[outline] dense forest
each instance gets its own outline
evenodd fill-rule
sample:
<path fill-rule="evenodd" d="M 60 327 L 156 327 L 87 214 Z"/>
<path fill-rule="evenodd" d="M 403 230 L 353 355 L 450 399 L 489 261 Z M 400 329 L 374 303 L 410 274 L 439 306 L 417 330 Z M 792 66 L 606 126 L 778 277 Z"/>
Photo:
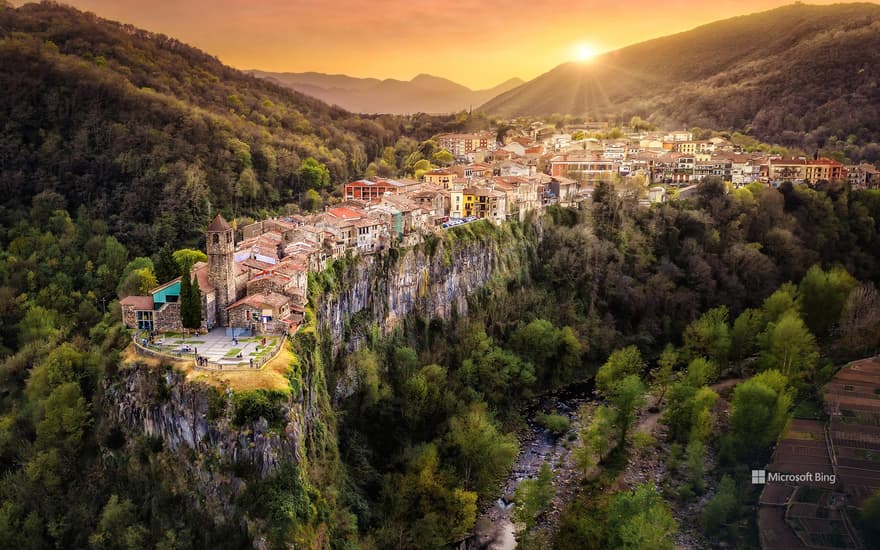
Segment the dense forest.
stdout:
<path fill-rule="evenodd" d="M 327 361 L 330 379 L 347 367 L 358 373 L 359 390 L 339 405 L 339 499 L 349 513 L 330 516 L 317 491 L 335 491 L 330 485 L 308 490 L 284 477 L 262 487 L 276 504 L 253 508 L 243 499 L 242 513 L 271 518 L 307 518 L 327 522 L 334 546 L 437 548 L 471 528 L 481 498 L 491 496 L 516 456 L 522 404 L 540 391 L 597 373 L 597 389 L 608 396 L 608 412 L 595 412 L 599 425 L 585 436 L 585 465 L 604 464 L 627 451 L 627 428 L 649 382 L 659 383 L 644 372 L 649 365 L 666 365 L 669 409 L 699 413 L 713 397 L 700 389 L 729 366 L 757 356 L 756 393 L 772 397 L 786 394 L 784 411 L 815 398 L 810 389 L 829 372 L 828 365 L 877 348 L 877 302 L 879 193 L 836 187 L 748 187 L 728 193 L 719 181 L 703 183 L 698 198 L 644 209 L 625 186 L 600 185 L 592 203 L 577 210 L 552 209 L 544 220 L 540 243 L 531 223 L 497 230 L 484 223 L 452 233 L 507 231 L 530 246 L 533 259 L 518 284 L 494 286 L 473 297 L 472 317 L 448 324 L 414 317 L 391 339 L 373 338 L 362 350 Z M 126 341 L 112 297 L 137 269 L 159 270 L 165 252 L 151 258 L 135 257 L 82 207 L 72 218 L 61 195 L 43 191 L 26 211 L 4 210 L 0 283 L 3 301 L 2 417 L 0 421 L 2 467 L 0 537 L 4 546 L 125 547 L 243 546 L 247 537 L 238 526 L 226 524 L 201 529 L 212 522 L 187 505 L 174 465 L 174 454 L 157 441 L 132 439 L 108 422 L 101 408 L 101 380 L 115 376 L 120 348 Z M 563 523 L 558 546 L 603 547 L 632 530 L 634 503 L 623 498 L 578 504 Z M 759 461 L 767 449 L 738 443 L 735 429 L 725 444 L 693 426 L 693 414 L 670 412 L 671 435 L 694 455 L 719 446 L 730 456 Z M 639 493 L 661 519 L 668 517 L 662 495 L 648 485 Z M 785 352 L 798 360 L 785 363 L 785 380 L 773 377 Z M 305 503 L 303 515 L 285 515 L 285 503 Z M 607 532 L 590 522 L 610 513 Z M 281 546 L 288 531 L 278 530 L 270 541 Z M 531 493 L 541 503 L 540 478 Z M 776 435 L 769 431 L 760 445 L 768 445 Z M 738 510 L 725 504 L 724 515 Z"/>
<path fill-rule="evenodd" d="M 591 205 L 579 210 L 551 210 L 526 280 L 474 297 L 473 318 L 455 325 L 413 320 L 409 328 L 390 340 L 376 340 L 356 354 L 341 357 L 338 369 L 355 368 L 363 385 L 342 407 L 339 445 L 349 473 L 344 496 L 377 547 L 438 548 L 452 536 L 463 534 L 476 515 L 475 499 L 495 494 L 499 480 L 513 463 L 518 447 L 513 435 L 521 426 L 523 405 L 535 394 L 598 373 L 595 384 L 609 406 L 594 413 L 596 425 L 580 437 L 585 471 L 601 464 L 613 470 L 627 455 L 629 430 L 646 391 L 668 390 L 670 432 L 676 443 L 701 459 L 710 448 L 727 453 L 716 474 L 733 476 L 736 459 L 740 485 L 745 464 L 762 464 L 791 407 L 814 410 L 816 383 L 827 379 L 834 363 L 876 350 L 880 333 L 880 302 L 873 284 L 879 274 L 880 193 L 852 192 L 843 187 L 766 189 L 757 185 L 727 193 L 721 181 L 702 183 L 698 199 L 643 209 L 625 188 L 600 185 Z M 560 548 L 637 548 L 615 537 L 630 529 L 641 501 L 654 503 L 661 522 L 668 516 L 662 496 L 647 485 L 636 500 L 610 501 L 594 491 L 601 480 L 588 484 L 583 496 L 565 517 L 556 544 Z M 715 402 L 705 386 L 732 370 L 741 375 L 761 371 L 753 385 L 786 395 L 787 405 L 762 438 L 752 439 L 762 419 L 747 422 L 719 441 L 706 418 L 692 439 L 692 418 Z M 757 496 L 743 488 L 724 514 L 744 513 Z M 753 544 L 754 531 L 734 534 L 746 548 Z M 756 415 L 743 389 L 743 419 Z M 522 543 L 545 548 L 552 540 L 525 538 Z M 530 502 L 540 502 L 540 482 L 535 481 Z M 651 548 L 671 547 L 658 535 Z M 656 527 L 651 521 L 641 526 L 643 535 Z M 666 376 L 648 375 L 665 365 Z"/>
<path fill-rule="evenodd" d="M 195 243 L 212 212 L 222 211 L 230 217 L 262 214 L 302 200 L 307 189 L 328 194 L 334 186 L 364 174 L 372 161 L 390 156 L 398 164 L 420 160 L 419 144 L 438 132 L 485 125 L 485 119 L 456 116 L 358 116 L 225 66 L 215 58 L 171 38 L 102 19 L 59 4 L 46 2 L 13 9 L 0 5 L 0 85 L 5 91 L 0 98 L 0 205 L 27 207 L 32 196 L 49 189 L 64 196 L 72 212 L 85 203 L 96 218 L 105 220 L 116 237 L 139 253 L 151 253 L 164 243 Z"/>
<path fill-rule="evenodd" d="M 639 43 L 600 56 L 588 63 L 567 62 L 480 107 L 491 115 L 504 116 L 567 114 L 601 120 L 628 120 L 632 116 L 640 116 L 663 128 L 679 125 L 745 132 L 765 142 L 812 151 L 821 148 L 839 152 L 851 160 L 880 161 L 880 86 L 880 7 L 866 2 L 819 6 L 800 3 L 704 25 L 693 30 Z"/>

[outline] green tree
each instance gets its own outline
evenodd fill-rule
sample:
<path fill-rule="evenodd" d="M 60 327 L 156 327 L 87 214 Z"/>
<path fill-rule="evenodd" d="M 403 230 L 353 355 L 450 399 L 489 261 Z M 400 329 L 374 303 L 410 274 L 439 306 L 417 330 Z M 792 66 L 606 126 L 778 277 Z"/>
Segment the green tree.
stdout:
<path fill-rule="evenodd" d="M 315 212 L 320 210 L 323 204 L 323 200 L 320 194 L 314 189 L 309 189 L 305 192 L 301 206 L 304 210 L 311 212 Z"/>
<path fill-rule="evenodd" d="M 203 252 L 199 250 L 183 248 L 175 251 L 172 255 L 177 265 L 176 276 L 179 276 L 182 271 L 189 273 L 189 271 L 197 262 L 207 262 L 207 255 Z"/>
<path fill-rule="evenodd" d="M 138 523 L 135 505 L 128 499 L 120 500 L 117 495 L 113 493 L 103 508 L 97 530 L 88 540 L 92 548 L 103 549 L 136 550 L 144 547 L 149 534 L 145 527 Z"/>
<path fill-rule="evenodd" d="M 788 413 L 792 400 L 786 378 L 778 371 L 768 370 L 736 386 L 733 396 L 730 420 L 731 431 L 737 454 L 741 459 L 756 460 L 763 456 L 779 436 L 788 418 Z"/>
<path fill-rule="evenodd" d="M 520 482 L 515 493 L 515 501 L 514 518 L 519 522 L 525 524 L 526 530 L 533 528 L 536 522 L 548 507 L 555 495 L 555 489 L 553 483 L 553 472 L 549 464 L 545 462 L 541 466 L 536 479 L 526 479 Z"/>
<path fill-rule="evenodd" d="M 700 440 L 694 440 L 687 445 L 685 453 L 685 473 L 689 487 L 699 495 L 705 490 L 705 446 Z"/>
<path fill-rule="evenodd" d="M 696 357 L 688 365 L 685 377 L 685 382 L 695 387 L 700 387 L 712 383 L 716 380 L 718 372 L 717 366 L 712 362 L 702 357 Z"/>
<path fill-rule="evenodd" d="M 195 308 L 200 306 L 200 301 L 194 300 L 193 287 L 193 279 L 190 278 L 190 269 L 188 267 L 182 271 L 180 287 L 180 317 L 183 327 L 187 329 L 193 329 L 198 328 L 197 318 L 195 316 Z"/>
<path fill-rule="evenodd" d="M 33 305 L 27 309 L 24 316 L 18 325 L 19 335 L 19 342 L 24 344 L 41 341 L 51 341 L 60 333 L 59 328 L 59 321 L 57 312 L 37 305 Z"/>
<path fill-rule="evenodd" d="M 719 484 L 718 489 L 715 495 L 703 510 L 701 520 L 704 532 L 708 535 L 713 536 L 718 539 L 723 539 L 719 532 L 724 525 L 734 520 L 736 516 L 738 506 L 734 481 L 729 475 L 724 475 Z"/>
<path fill-rule="evenodd" d="M 593 413 L 590 423 L 580 432 L 579 437 L 581 445 L 575 449 L 574 454 L 575 463 L 581 471 L 583 476 L 587 477 L 593 470 L 608 454 L 614 447 L 618 440 L 615 436 L 617 415 L 616 411 L 610 407 L 601 404 Z M 579 415 L 584 419 L 587 415 L 587 411 L 582 409 Z"/>
<path fill-rule="evenodd" d="M 581 346 L 570 326 L 559 330 L 549 321 L 542 319 L 537 319 L 527 324 L 519 326 L 510 337 L 511 346 L 517 354 L 531 362 L 535 367 L 536 375 L 550 385 L 556 384 L 566 380 L 580 363 Z"/>
<path fill-rule="evenodd" d="M 454 156 L 448 151 L 443 149 L 432 154 L 432 160 L 436 163 L 444 166 L 448 166 L 452 165 L 455 161 Z"/>
<path fill-rule="evenodd" d="M 321 189 L 329 187 L 330 183 L 330 171 L 326 166 L 312 157 L 307 157 L 301 164 L 298 174 L 301 182 L 306 189 Z"/>
<path fill-rule="evenodd" d="M 613 392 L 609 396 L 609 400 L 615 408 L 617 412 L 616 421 L 620 434 L 620 443 L 623 444 L 628 433 L 635 421 L 637 410 L 645 403 L 645 393 L 646 389 L 638 375 L 632 374 L 625 377 L 613 386 Z"/>
<path fill-rule="evenodd" d="M 117 290 L 120 297 L 135 295 L 144 295 L 157 286 L 157 280 L 150 267 L 144 267 L 129 272 L 119 285 Z"/>
<path fill-rule="evenodd" d="M 636 346 L 629 346 L 615 351 L 609 357 L 605 364 L 600 367 L 596 375 L 596 388 L 602 393 L 607 395 L 613 391 L 613 386 L 629 374 L 639 374 L 643 367 L 643 362 L 641 354 Z"/>
<path fill-rule="evenodd" d="M 401 536 L 394 532 L 399 529 L 405 533 L 405 537 L 412 540 L 413 548 L 443 548 L 450 540 L 463 536 L 475 522 L 477 493 L 466 491 L 455 485 L 454 480 L 443 468 L 437 446 L 433 442 L 409 450 L 405 474 L 393 474 L 387 479 L 385 492 L 392 505 L 392 517 L 397 525 L 388 527 L 380 535 L 389 544 L 393 541 L 400 541 Z"/>
<path fill-rule="evenodd" d="M 789 282 L 782 285 L 765 300 L 762 307 L 763 318 L 766 323 L 775 322 L 780 319 L 787 313 L 791 311 L 799 312 L 798 299 L 798 291 L 796 286 Z"/>
<path fill-rule="evenodd" d="M 531 389 L 536 380 L 534 372 L 534 368 L 530 362 L 524 361 L 516 354 L 493 345 L 485 354 L 478 353 L 463 361 L 460 371 L 463 381 L 470 386 L 483 394 L 488 402 L 497 405 L 518 397 L 525 397 L 531 394 Z"/>
<path fill-rule="evenodd" d="M 158 284 L 164 284 L 178 276 L 180 272 L 180 265 L 174 258 L 171 246 L 167 242 L 160 248 L 154 263 L 155 267 L 154 272 Z"/>
<path fill-rule="evenodd" d="M 719 396 L 716 392 L 707 386 L 703 386 L 697 390 L 692 401 L 689 438 L 691 442 L 695 441 L 706 442 L 714 430 L 715 426 L 714 406 Z"/>
<path fill-rule="evenodd" d="M 753 309 L 746 309 L 735 319 L 731 332 L 731 358 L 735 361 L 743 360 L 753 355 L 758 347 L 758 337 L 765 327 L 765 322 L 763 314 L 759 310 Z"/>
<path fill-rule="evenodd" d="M 799 316 L 792 311 L 784 315 L 778 322 L 770 323 L 761 338 L 761 346 L 760 359 L 763 369 L 776 369 L 790 380 L 795 380 L 810 377 L 814 371 L 819 357 L 818 350 L 815 339 Z"/>
<path fill-rule="evenodd" d="M 812 333 L 821 337 L 829 335 L 832 329 L 839 322 L 841 314 L 850 292 L 858 286 L 858 282 L 842 267 L 836 266 L 827 271 L 822 270 L 820 266 L 814 265 L 807 272 L 801 281 L 799 287 L 800 306 L 804 320 Z"/>
<path fill-rule="evenodd" d="M 37 448 L 45 450 L 58 448 L 66 463 L 72 463 L 82 447 L 84 435 L 91 424 L 91 417 L 87 403 L 80 390 L 79 384 L 75 382 L 67 382 L 56 387 L 43 403 L 43 412 L 42 417 L 36 424 Z"/>
<path fill-rule="evenodd" d="M 679 382 L 671 386 L 662 420 L 668 427 L 668 433 L 670 440 L 682 443 L 693 440 L 705 441 L 712 432 L 714 425 L 714 417 L 712 411 L 718 396 L 712 389 L 706 386 L 699 388 L 686 382 Z"/>
<path fill-rule="evenodd" d="M 201 328 L 202 318 L 202 299 L 201 292 L 197 276 L 193 276 L 192 282 L 190 288 L 190 294 L 188 318 L 189 324 L 186 328 L 195 329 Z"/>
<path fill-rule="evenodd" d="M 659 392 L 657 406 L 661 405 L 668 389 L 674 378 L 674 369 L 678 361 L 678 352 L 672 344 L 667 344 L 659 357 L 657 367 L 653 372 L 653 377 L 652 382 Z"/>
<path fill-rule="evenodd" d="M 471 405 L 468 411 L 451 419 L 446 441 L 465 488 L 482 493 L 489 491 L 494 485 L 510 468 L 518 452 L 518 444 L 513 436 L 499 433 L 488 413 L 484 404 Z"/>
<path fill-rule="evenodd" d="M 726 366 L 730 350 L 731 342 L 728 320 L 728 310 L 725 305 L 709 310 L 687 327 L 683 335 L 684 343 L 683 349 L 687 357 L 692 358 L 703 356 L 708 358 L 721 366 Z"/>
<path fill-rule="evenodd" d="M 608 548 L 615 550 L 672 550 L 674 546 L 673 537 L 679 528 L 669 508 L 653 484 L 641 484 L 632 491 L 622 492 L 615 495 L 609 508 L 607 525 L 608 541 Z"/>

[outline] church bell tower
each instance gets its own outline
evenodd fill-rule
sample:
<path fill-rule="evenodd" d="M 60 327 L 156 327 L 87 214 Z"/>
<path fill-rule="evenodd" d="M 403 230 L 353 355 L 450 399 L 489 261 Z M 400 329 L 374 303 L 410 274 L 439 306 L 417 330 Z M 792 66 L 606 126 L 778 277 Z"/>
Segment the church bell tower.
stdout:
<path fill-rule="evenodd" d="M 234 240 L 233 229 L 219 213 L 206 230 L 206 244 L 208 260 L 208 271 L 209 281 L 216 291 L 217 322 L 223 326 L 228 326 L 228 316 L 226 310 L 228 306 L 235 302 L 236 298 L 234 251 Z"/>

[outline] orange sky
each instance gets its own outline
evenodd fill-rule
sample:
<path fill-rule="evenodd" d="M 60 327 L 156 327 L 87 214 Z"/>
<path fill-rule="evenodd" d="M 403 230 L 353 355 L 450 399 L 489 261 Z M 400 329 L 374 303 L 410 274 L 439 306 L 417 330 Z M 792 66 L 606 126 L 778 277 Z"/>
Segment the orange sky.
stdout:
<path fill-rule="evenodd" d="M 235 67 L 294 72 L 312 71 L 384 78 L 409 79 L 421 72 L 446 77 L 473 88 L 488 88 L 514 76 L 529 80 L 561 63 L 577 58 L 578 45 L 587 44 L 601 52 L 680 31 L 719 19 L 760 11 L 792 2 L 781 0 L 716 0 L 712 2 L 679 0 L 661 2 L 654 0 L 509 0 L 491 3 L 484 0 L 121 0 L 66 0 L 70 4 L 98 15 L 170 35 L 219 57 L 224 62 Z M 823 0 L 809 3 L 834 3 Z"/>

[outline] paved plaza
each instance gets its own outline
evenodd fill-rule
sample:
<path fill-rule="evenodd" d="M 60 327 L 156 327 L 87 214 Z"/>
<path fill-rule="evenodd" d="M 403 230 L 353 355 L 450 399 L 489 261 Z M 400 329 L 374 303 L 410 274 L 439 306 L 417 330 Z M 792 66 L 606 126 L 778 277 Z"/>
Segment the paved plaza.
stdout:
<path fill-rule="evenodd" d="M 252 336 L 234 337 L 228 334 L 226 328 L 216 328 L 205 334 L 195 335 L 185 335 L 177 333 L 167 333 L 157 336 L 153 341 L 152 349 L 157 349 L 172 356 L 191 358 L 196 354 L 210 362 L 222 365 L 229 365 L 248 364 L 252 358 L 255 363 L 274 352 L 279 336 L 271 335 L 265 337 L 259 336 Z"/>

